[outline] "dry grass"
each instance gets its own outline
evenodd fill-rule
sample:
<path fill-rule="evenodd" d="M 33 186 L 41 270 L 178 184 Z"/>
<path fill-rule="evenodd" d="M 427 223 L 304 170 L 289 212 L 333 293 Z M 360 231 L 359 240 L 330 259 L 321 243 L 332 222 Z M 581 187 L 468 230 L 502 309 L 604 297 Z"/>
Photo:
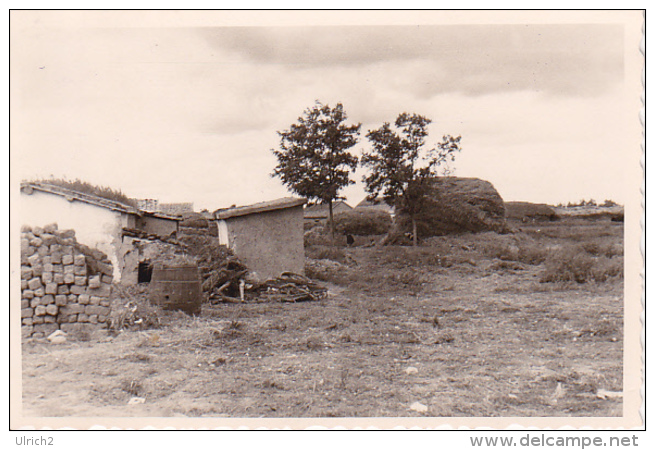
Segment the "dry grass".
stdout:
<path fill-rule="evenodd" d="M 594 257 L 587 253 L 583 252 L 577 247 L 567 247 L 556 252 L 545 262 L 545 269 L 541 275 L 540 281 L 545 282 L 575 282 L 579 283 L 594 282 L 602 283 L 614 278 L 623 278 L 623 268 L 624 262 L 622 257 L 612 259 L 605 256 Z"/>
<path fill-rule="evenodd" d="M 305 251 L 306 257 L 312 259 L 317 260 L 321 260 L 325 259 L 338 262 L 344 264 L 348 261 L 346 252 L 343 248 L 324 245 L 319 245 L 315 246 L 308 246 Z"/>
<path fill-rule="evenodd" d="M 622 279 L 615 275 L 603 283 L 539 282 L 539 275 L 549 263 L 531 264 L 485 255 L 485 244 L 495 239 L 521 248 L 522 236 L 464 236 L 440 238 L 433 247 L 346 249 L 344 253 L 355 259 L 358 265 L 335 264 L 339 285 L 330 284 L 330 297 L 321 301 L 292 304 L 260 303 L 204 305 L 200 318 L 166 312 L 160 329 L 120 332 L 110 339 L 71 342 L 55 347 L 39 342 L 23 343 L 23 401 L 26 414 L 57 416 L 318 417 L 493 416 L 621 416 L 621 399 L 598 399 L 595 394 L 600 389 L 622 391 L 623 332 Z M 543 237 L 530 238 L 548 248 L 572 244 L 567 239 Z M 427 413 L 415 413 L 408 408 L 416 400 L 428 406 Z M 131 396 L 145 397 L 145 405 L 126 406 Z M 608 255 L 593 256 L 585 251 L 585 257 L 600 260 Z M 415 374 L 405 372 L 409 366 L 419 369 Z M 606 259 L 619 264 L 621 255 Z M 594 234 L 586 234 L 586 241 L 597 239 Z"/>

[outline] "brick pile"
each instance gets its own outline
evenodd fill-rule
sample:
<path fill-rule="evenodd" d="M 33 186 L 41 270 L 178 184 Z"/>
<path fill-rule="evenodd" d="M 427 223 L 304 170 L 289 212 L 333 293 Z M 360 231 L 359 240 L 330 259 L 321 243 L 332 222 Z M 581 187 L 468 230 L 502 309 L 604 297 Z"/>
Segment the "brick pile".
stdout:
<path fill-rule="evenodd" d="M 81 330 L 91 331 L 98 328 L 105 328 L 111 311 L 110 299 L 113 268 L 111 263 L 103 252 L 77 243 L 74 230 L 58 230 L 56 223 L 42 227 L 23 226 L 21 230 L 21 331 L 23 337 L 43 338 L 58 329 L 66 332 Z"/>

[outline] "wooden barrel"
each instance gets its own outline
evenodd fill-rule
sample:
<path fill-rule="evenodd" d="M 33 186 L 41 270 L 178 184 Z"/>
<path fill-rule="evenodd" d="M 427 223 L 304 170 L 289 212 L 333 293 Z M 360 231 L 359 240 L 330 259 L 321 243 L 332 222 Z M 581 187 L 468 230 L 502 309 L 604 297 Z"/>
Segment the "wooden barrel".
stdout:
<path fill-rule="evenodd" d="M 201 289 L 201 282 L 199 272 L 197 265 L 188 264 L 171 266 L 159 264 L 154 264 L 150 286 L 151 300 L 154 304 L 158 305 L 167 310 L 180 310 L 190 314 L 200 314 L 202 298 Z"/>

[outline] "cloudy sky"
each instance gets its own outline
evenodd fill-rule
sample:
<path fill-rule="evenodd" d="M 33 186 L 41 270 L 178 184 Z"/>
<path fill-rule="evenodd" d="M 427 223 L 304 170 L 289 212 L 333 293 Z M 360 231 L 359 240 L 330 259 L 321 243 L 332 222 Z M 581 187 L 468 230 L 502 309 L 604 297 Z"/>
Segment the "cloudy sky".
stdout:
<path fill-rule="evenodd" d="M 240 205 L 290 195 L 278 179 L 269 177 L 277 161 L 270 151 L 280 143 L 276 131 L 288 128 L 316 100 L 332 105 L 342 102 L 351 122 L 362 123 L 362 137 L 354 152 L 358 153 L 367 147 L 365 132 L 393 120 L 401 112 L 419 113 L 432 119 L 430 142 L 437 143 L 443 134 L 462 135 L 462 151 L 453 166 L 456 175 L 491 180 L 504 199 L 556 203 L 588 199 L 625 201 L 627 176 L 622 160 L 636 116 L 630 79 L 626 78 L 626 47 L 639 45 L 627 41 L 623 23 L 559 23 L 374 25 L 288 26 L 211 26 L 211 19 L 201 26 L 154 26 L 133 20 L 98 26 L 86 24 L 59 26 L 54 11 L 44 18 L 26 11 L 12 31 L 12 104 L 11 169 L 23 179 L 55 175 L 116 187 L 132 197 L 157 198 L 164 202 L 192 201 L 197 209 Z M 361 168 L 353 177 L 358 183 L 342 192 L 353 206 L 364 197 Z"/>

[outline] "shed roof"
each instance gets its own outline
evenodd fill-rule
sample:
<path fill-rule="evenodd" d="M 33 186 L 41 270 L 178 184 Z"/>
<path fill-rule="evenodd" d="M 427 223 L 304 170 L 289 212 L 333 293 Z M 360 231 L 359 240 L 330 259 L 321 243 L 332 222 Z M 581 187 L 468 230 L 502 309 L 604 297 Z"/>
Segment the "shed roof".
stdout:
<path fill-rule="evenodd" d="M 63 197 L 69 201 L 78 201 L 92 205 L 127 214 L 131 214 L 141 216 L 149 216 L 171 220 L 180 220 L 180 217 L 160 213 L 148 212 L 140 210 L 132 206 L 119 202 L 69 189 L 64 187 L 37 182 L 22 182 L 20 187 L 21 191 L 29 195 L 34 191 L 39 191 L 56 195 Z"/>
<path fill-rule="evenodd" d="M 265 202 L 262 202 L 247 206 L 236 207 L 225 209 L 220 209 L 214 212 L 214 219 L 224 219 L 272 211 L 300 206 L 305 204 L 307 200 L 303 198 L 298 198 L 288 197 Z"/>

